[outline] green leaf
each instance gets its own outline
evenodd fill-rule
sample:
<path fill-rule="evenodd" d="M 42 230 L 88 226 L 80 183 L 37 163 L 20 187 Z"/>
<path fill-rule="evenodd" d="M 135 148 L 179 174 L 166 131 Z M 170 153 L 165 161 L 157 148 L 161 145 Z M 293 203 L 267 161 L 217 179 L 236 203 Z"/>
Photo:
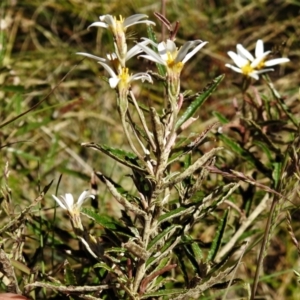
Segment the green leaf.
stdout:
<path fill-rule="evenodd" d="M 70 176 L 70 177 L 79 178 L 85 181 L 86 181 L 90 180 L 90 176 L 89 176 L 81 170 L 77 171 L 78 170 L 71 169 L 67 167 L 65 167 L 67 164 L 63 162 L 62 162 L 60 166 L 56 167 L 55 170 L 60 173 L 63 174 Z"/>
<path fill-rule="evenodd" d="M 219 225 L 214 239 L 213 240 L 208 256 L 206 261 L 209 262 L 213 261 L 216 256 L 219 249 L 221 245 L 222 240 L 225 230 L 227 223 L 229 210 L 227 209 L 225 212 L 225 214 L 221 221 Z"/>
<path fill-rule="evenodd" d="M 25 265 L 19 261 L 12 259 L 10 259 L 10 262 L 13 267 L 23 272 L 23 273 L 27 273 L 25 274 L 29 275 L 31 274 L 31 270 Z"/>
<path fill-rule="evenodd" d="M 282 154 L 281 153 L 281 150 L 276 146 L 264 131 L 261 126 L 261 125 L 256 123 L 254 120 L 248 119 L 243 119 L 250 127 L 251 129 L 256 131 L 258 136 L 256 137 L 257 141 L 259 139 L 265 142 L 269 149 L 278 155 Z"/>
<path fill-rule="evenodd" d="M 115 230 L 120 229 L 121 226 L 122 228 L 122 225 L 107 215 L 101 215 L 94 211 L 94 210 L 86 208 L 83 208 L 81 211 L 83 214 L 92 219 L 97 223 L 103 227 L 108 229 Z"/>
<path fill-rule="evenodd" d="M 119 247 L 112 247 L 114 248 L 110 248 L 106 250 L 105 249 L 105 253 L 121 253 L 121 254 L 127 251 L 127 249 Z"/>
<path fill-rule="evenodd" d="M 191 246 L 194 254 L 195 259 L 199 262 L 200 262 L 203 257 L 202 251 L 197 242 L 193 242 Z"/>
<path fill-rule="evenodd" d="M 185 257 L 179 249 L 175 249 L 174 252 L 177 256 L 177 259 L 178 269 L 179 267 L 182 273 L 182 277 L 183 275 L 186 284 L 188 284 L 189 280 L 190 269 L 188 264 L 186 262 Z"/>
<path fill-rule="evenodd" d="M 191 166 L 192 162 L 192 158 L 191 154 L 187 154 L 185 157 L 184 162 L 184 169 L 186 169 Z"/>
<path fill-rule="evenodd" d="M 110 147 L 106 145 L 102 145 L 94 143 L 82 143 L 81 145 L 85 147 L 92 148 L 98 150 L 112 158 L 122 164 L 133 169 L 144 172 L 144 169 L 140 167 L 139 166 L 136 162 L 137 158 L 136 155 L 130 152 L 125 151 L 121 149 L 115 148 Z"/>
<path fill-rule="evenodd" d="M 199 266 L 200 261 L 201 263 L 202 257 L 202 252 L 198 245 L 198 243 L 194 242 L 194 240 L 191 236 L 187 235 L 184 235 L 182 238 L 182 242 L 181 246 L 182 246 L 185 252 L 186 256 L 192 265 L 195 271 L 199 274 L 200 273 Z M 181 266 L 182 269 L 187 266 Z M 179 255 L 177 255 L 178 257 L 179 259 Z"/>
<path fill-rule="evenodd" d="M 285 102 L 281 96 L 275 88 L 268 75 L 264 73 L 263 77 L 266 81 L 275 99 L 281 108 L 286 114 L 294 125 L 298 128 L 299 126 L 299 122 L 298 118 L 294 118 L 296 117 L 291 113 L 290 109 Z"/>
<path fill-rule="evenodd" d="M 51 180 L 50 183 L 45 186 L 44 186 L 43 190 L 42 190 L 44 194 L 46 194 L 51 186 L 53 182 L 53 180 Z"/>
<path fill-rule="evenodd" d="M 64 280 L 66 285 L 75 285 L 77 284 L 75 274 L 74 276 L 74 272 L 69 263 L 66 259 L 64 265 Z"/>
<path fill-rule="evenodd" d="M 158 265 L 153 271 L 152 273 L 157 271 L 163 268 L 168 264 L 170 263 L 171 257 L 166 257 L 162 259 Z"/>
<path fill-rule="evenodd" d="M 236 142 L 227 136 L 223 134 L 219 134 L 218 136 L 219 138 L 228 148 L 236 153 L 242 157 L 248 162 L 250 163 L 260 171 L 269 175 L 270 174 L 270 170 L 257 159 L 255 157 L 252 153 L 247 150 L 243 148 Z"/>
<path fill-rule="evenodd" d="M 13 153 L 19 157 L 21 157 L 27 160 L 40 161 L 41 158 L 32 154 L 23 151 L 15 148 L 9 147 L 7 147 L 6 151 L 9 152 Z"/>
<path fill-rule="evenodd" d="M 171 226 L 167 228 L 162 232 L 155 237 L 149 244 L 147 248 L 147 251 L 150 251 L 151 249 L 152 248 L 162 239 L 168 234 L 172 231 L 176 229 L 176 228 L 180 228 L 183 226 L 177 225 L 171 225 Z"/>
<path fill-rule="evenodd" d="M 165 242 L 163 247 L 160 249 L 160 253 L 159 253 L 160 255 L 156 257 L 157 256 L 152 256 L 147 260 L 146 265 L 148 267 L 152 264 L 154 260 L 158 260 L 156 259 L 161 255 L 167 250 L 168 250 L 170 246 L 171 246 L 174 241 L 174 238 L 169 239 L 167 242 Z"/>
<path fill-rule="evenodd" d="M 23 126 L 19 128 L 16 134 L 19 136 L 22 136 L 29 132 L 33 131 L 37 129 L 39 129 L 43 126 L 46 126 L 46 128 L 48 124 L 53 121 L 50 117 L 46 117 L 48 118 L 42 118 L 44 119 L 40 122 L 35 122 L 31 121 L 22 125 Z"/>
<path fill-rule="evenodd" d="M 282 163 L 280 162 L 274 162 L 273 164 L 273 168 L 272 177 L 274 181 L 274 186 L 275 190 L 277 188 L 279 184 L 281 179 L 282 167 Z"/>
<path fill-rule="evenodd" d="M 171 296 L 173 295 L 182 294 L 186 292 L 188 290 L 182 289 L 165 289 L 155 292 L 151 292 L 147 293 L 142 296 L 141 295 L 141 299 L 149 299 L 151 297 Z M 173 298 L 168 298 L 171 299 Z"/>
<path fill-rule="evenodd" d="M 220 113 L 216 111 L 212 112 L 213 116 L 215 116 L 221 124 L 228 124 L 229 122 L 229 120 Z"/>
<path fill-rule="evenodd" d="M 93 266 L 95 268 L 99 268 L 104 269 L 110 272 L 115 273 L 114 269 L 109 267 L 107 264 L 103 263 L 98 263 Z"/>
<path fill-rule="evenodd" d="M 25 91 L 25 90 L 24 86 L 20 85 L 8 85 L 4 86 L 1 86 L 0 89 L 1 90 L 5 92 L 11 92 L 20 93 L 24 93 Z"/>
<path fill-rule="evenodd" d="M 216 88 L 224 78 L 224 75 L 219 75 L 221 76 L 216 77 L 204 90 L 189 106 L 177 122 L 175 128 L 177 129 L 190 118 L 191 118 L 200 107 Z"/>
<path fill-rule="evenodd" d="M 0 52 L 0 64 L 2 67 L 3 63 L 3 58 L 5 57 L 6 49 L 7 39 L 6 30 L 1 30 L 0 33 L 0 43 L 1 47 Z M 1 8 L 2 10 L 2 5 Z"/>
<path fill-rule="evenodd" d="M 262 150 L 266 155 L 268 158 L 270 163 L 273 159 L 272 154 L 269 147 L 263 142 L 255 140 L 254 139 L 253 144 L 262 149 Z"/>
<path fill-rule="evenodd" d="M 160 224 L 161 223 L 164 222 L 173 218 L 181 216 L 192 212 L 195 208 L 193 207 L 185 208 L 187 207 L 180 207 L 176 209 L 164 214 L 165 215 L 160 216 L 158 220 Z"/>

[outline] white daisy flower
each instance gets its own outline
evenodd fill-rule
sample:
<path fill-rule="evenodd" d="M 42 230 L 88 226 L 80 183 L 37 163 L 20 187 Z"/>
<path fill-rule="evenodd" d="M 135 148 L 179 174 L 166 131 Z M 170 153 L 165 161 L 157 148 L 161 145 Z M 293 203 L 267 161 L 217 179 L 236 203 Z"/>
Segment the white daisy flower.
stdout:
<path fill-rule="evenodd" d="M 100 21 L 92 23 L 89 27 L 94 27 L 92 26 L 107 28 L 111 29 L 114 35 L 116 35 L 120 30 L 124 32 L 125 32 L 127 28 L 133 25 L 144 23 L 148 25 L 154 25 L 156 24 L 152 21 L 146 20 L 144 19 L 149 17 L 148 16 L 144 14 L 135 14 L 125 19 L 121 16 L 119 16 L 119 21 L 115 16 L 109 15 L 104 15 L 99 17 Z"/>
<path fill-rule="evenodd" d="M 125 35 L 127 28 L 133 25 L 144 23 L 148 25 L 155 25 L 155 23 L 151 21 L 144 19 L 149 17 L 143 14 L 137 14 L 129 17 L 125 19 L 120 15 L 119 20 L 115 17 L 108 15 L 100 16 L 100 22 L 95 22 L 90 25 L 89 28 L 94 26 L 99 27 L 108 28 L 112 33 L 114 37 L 115 52 L 119 60 L 122 67 L 125 67 L 125 58 L 127 54 L 127 50 L 126 35 Z"/>
<path fill-rule="evenodd" d="M 290 60 L 287 58 L 279 58 L 266 61 L 266 57 L 270 54 L 271 51 L 264 52 L 264 46 L 262 40 L 258 40 L 256 44 L 255 57 L 246 49 L 240 44 L 236 45 L 237 50 L 237 54 L 232 51 L 229 51 L 228 54 L 234 62 L 236 66 L 229 64 L 225 64 L 225 66 L 230 68 L 233 70 L 246 76 L 248 76 L 258 80 L 260 74 L 275 70 L 272 68 L 264 68 L 287 62 Z"/>
<path fill-rule="evenodd" d="M 270 52 L 271 54 L 271 51 L 268 51 L 264 52 L 264 45 L 262 40 L 258 40 L 256 44 L 255 53 L 255 60 L 254 60 L 257 65 L 256 68 L 260 69 L 260 68 L 273 66 L 279 64 L 288 62 L 291 60 L 288 58 L 277 58 L 266 61 L 265 59 Z"/>
<path fill-rule="evenodd" d="M 144 41 L 134 46 L 127 52 L 125 57 L 125 61 L 127 61 L 130 59 L 143 51 L 140 46 L 141 45 L 146 45 L 150 42 L 148 41 Z M 107 59 L 93 55 L 88 53 L 82 52 L 81 52 L 76 53 L 76 54 L 88 57 L 96 60 L 99 62 L 107 63 Z M 117 55 L 114 53 L 108 55 L 107 56 L 110 61 L 114 61 L 118 59 Z"/>
<path fill-rule="evenodd" d="M 151 76 L 148 74 L 143 72 L 132 75 L 129 74 L 129 69 L 127 68 L 122 68 L 120 73 L 116 74 L 112 68 L 110 68 L 110 66 L 100 62 L 99 63 L 107 70 L 111 77 L 109 80 L 110 87 L 114 89 L 115 88 L 119 85 L 119 89 L 125 88 L 127 91 L 131 82 L 137 80 L 141 80 L 142 82 L 147 81 L 151 83 L 153 82 Z"/>
<path fill-rule="evenodd" d="M 88 190 L 85 190 L 79 197 L 76 203 L 75 204 L 73 196 L 71 193 L 67 193 L 59 198 L 54 195 L 52 195 L 52 196 L 59 206 L 65 210 L 66 210 L 71 214 L 75 213 L 79 213 L 81 207 L 85 200 L 89 198 L 95 198 L 95 196 L 90 194 Z"/>
<path fill-rule="evenodd" d="M 170 70 L 180 73 L 185 63 L 200 50 L 200 49 L 209 42 L 204 42 L 200 40 L 190 41 L 187 42 L 178 50 L 174 41 L 168 39 L 166 42 L 162 42 L 157 44 L 152 41 L 148 39 L 144 39 L 150 43 L 158 49 L 158 53 L 153 50 L 149 47 L 141 43 L 139 45 L 144 51 L 147 55 L 140 55 L 140 56 L 165 66 Z M 189 50 L 195 48 L 191 51 Z"/>

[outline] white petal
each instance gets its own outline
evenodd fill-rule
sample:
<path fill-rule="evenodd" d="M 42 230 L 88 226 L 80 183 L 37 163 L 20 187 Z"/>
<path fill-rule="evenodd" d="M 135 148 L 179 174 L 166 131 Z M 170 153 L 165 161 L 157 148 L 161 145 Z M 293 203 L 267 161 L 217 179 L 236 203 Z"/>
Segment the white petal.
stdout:
<path fill-rule="evenodd" d="M 197 46 L 189 53 L 188 53 L 182 61 L 182 63 L 185 63 L 193 56 L 203 47 L 209 42 L 203 42 L 201 43 Z"/>
<path fill-rule="evenodd" d="M 166 43 L 163 44 L 165 45 L 165 49 L 167 52 L 171 52 L 172 53 L 177 52 L 177 48 L 175 43 L 173 43 L 175 42 L 169 39 L 168 38 Z M 159 46 L 158 49 L 159 51 Z"/>
<path fill-rule="evenodd" d="M 240 44 L 239 44 L 236 46 L 238 55 L 244 58 L 245 59 L 252 61 L 254 60 L 254 58 L 252 54 Z"/>
<path fill-rule="evenodd" d="M 255 56 L 258 57 L 262 56 L 264 52 L 264 46 L 263 41 L 259 39 L 256 44 L 255 52 Z"/>
<path fill-rule="evenodd" d="M 98 63 L 100 64 L 106 69 L 110 76 L 114 78 L 117 77 L 117 76 L 112 68 L 107 64 L 100 61 Z"/>
<path fill-rule="evenodd" d="M 108 61 L 109 60 L 111 61 L 117 59 L 117 57 L 116 53 L 110 53 L 112 54 L 107 54 Z"/>
<path fill-rule="evenodd" d="M 147 18 L 148 18 L 148 16 L 144 14 L 135 14 L 125 19 L 123 24 L 124 28 L 126 28 L 133 25 L 141 23 L 151 24 L 152 25 L 157 25 L 152 21 L 146 20 L 142 20 L 140 19 Z"/>
<path fill-rule="evenodd" d="M 148 25 L 155 25 L 153 26 L 157 25 L 152 21 L 146 20 L 142 20 L 144 21 L 135 22 L 129 25 L 123 27 L 126 28 L 133 25 L 144 23 Z"/>
<path fill-rule="evenodd" d="M 73 194 L 68 193 L 67 192 L 63 198 L 62 196 L 63 200 L 64 198 L 65 204 L 68 210 L 72 210 L 74 205 L 74 199 L 72 195 Z"/>
<path fill-rule="evenodd" d="M 241 69 L 229 64 L 225 64 L 226 67 L 230 68 L 236 72 L 241 73 L 242 73 L 242 70 Z"/>
<path fill-rule="evenodd" d="M 75 54 L 85 56 L 99 61 L 106 62 L 106 59 L 90 54 L 86 53 L 78 52 Z"/>
<path fill-rule="evenodd" d="M 244 58 L 232 51 L 229 51 L 228 54 L 237 66 L 241 68 L 241 67 L 245 66 L 248 62 L 248 60 Z"/>
<path fill-rule="evenodd" d="M 256 71 L 258 73 L 256 74 L 261 74 L 267 72 L 274 71 L 274 69 L 270 68 L 266 68 L 268 69 L 264 69 Z"/>
<path fill-rule="evenodd" d="M 116 24 L 114 17 L 111 15 L 107 15 L 109 14 L 105 15 L 99 17 L 100 21 L 103 21 L 100 23 L 104 23 L 107 27 L 106 28 L 110 26 L 113 26 L 111 27 L 115 26 L 115 22 Z"/>
<path fill-rule="evenodd" d="M 108 28 L 109 27 L 106 23 L 102 22 L 96 22 L 92 23 L 89 27 L 88 25 L 88 29 L 91 27 L 99 27 Z"/>
<path fill-rule="evenodd" d="M 148 55 L 141 56 L 156 62 L 160 64 L 166 65 L 166 64 L 165 60 L 162 59 L 160 55 L 147 46 L 143 45 L 144 44 L 139 43 L 140 48 Z M 153 58 L 152 59 L 148 58 L 148 56 Z"/>
<path fill-rule="evenodd" d="M 185 43 L 184 44 L 184 45 L 180 47 L 180 48 L 175 58 L 175 63 L 182 62 L 186 56 L 189 50 L 195 46 L 195 44 L 199 44 L 195 41 L 189 41 Z"/>
<path fill-rule="evenodd" d="M 59 205 L 61 207 L 66 210 L 67 210 L 67 208 L 59 198 L 54 195 L 51 196 L 54 198 L 54 199 Z"/>
<path fill-rule="evenodd" d="M 289 62 L 291 60 L 287 58 L 277 58 L 275 59 L 274 59 L 267 61 L 264 63 L 267 67 L 283 63 Z"/>
<path fill-rule="evenodd" d="M 140 55 L 137 57 L 142 57 L 148 60 L 152 61 L 156 63 L 158 63 L 166 66 L 167 65 L 165 61 L 160 58 L 159 56 L 155 57 L 154 57 L 150 55 Z"/>
<path fill-rule="evenodd" d="M 146 40 L 142 42 L 141 42 L 138 44 L 137 44 L 128 51 L 126 55 L 126 61 L 128 60 L 134 56 L 144 51 L 139 47 L 140 44 L 145 45 L 149 44 L 149 42 L 150 41 Z"/>
<path fill-rule="evenodd" d="M 77 206 L 78 208 L 81 207 L 82 203 L 83 205 L 84 200 L 88 199 L 89 198 L 94 198 L 94 196 L 89 194 L 89 192 L 90 191 L 86 190 L 79 196 L 77 203 Z"/>
<path fill-rule="evenodd" d="M 167 48 L 167 44 L 164 42 L 162 42 L 157 45 L 157 49 L 162 60 L 167 61 L 168 57 L 168 53 L 167 55 L 168 52 L 174 53 L 172 52 L 168 49 Z"/>
<path fill-rule="evenodd" d="M 149 43 L 156 48 L 158 48 L 158 44 L 147 38 L 140 38 L 144 41 L 148 41 L 148 43 Z"/>
<path fill-rule="evenodd" d="M 259 79 L 259 75 L 255 72 L 254 71 L 250 73 L 247 75 L 257 80 Z"/>
<path fill-rule="evenodd" d="M 151 83 L 153 83 L 152 79 L 150 75 L 146 73 L 138 73 L 134 74 L 131 78 L 130 81 L 136 80 L 140 80 L 138 79 L 142 80 L 143 83 L 146 80 Z"/>
<path fill-rule="evenodd" d="M 264 52 L 261 56 L 255 58 L 255 60 L 251 63 L 251 67 L 256 68 L 261 62 L 265 62 L 264 61 L 267 56 L 271 51 L 266 51 L 268 52 Z"/>
<path fill-rule="evenodd" d="M 112 89 L 116 88 L 120 80 L 118 77 L 111 77 L 113 78 L 109 78 L 109 82 L 110 86 Z"/>

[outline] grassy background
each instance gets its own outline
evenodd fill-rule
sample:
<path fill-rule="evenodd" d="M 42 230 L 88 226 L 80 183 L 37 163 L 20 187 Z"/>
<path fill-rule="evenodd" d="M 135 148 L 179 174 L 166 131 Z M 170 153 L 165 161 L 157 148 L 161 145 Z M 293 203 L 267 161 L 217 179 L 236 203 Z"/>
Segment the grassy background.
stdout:
<path fill-rule="evenodd" d="M 144 13 L 157 23 L 155 30 L 160 40 L 161 25 L 152 12 L 161 11 L 161 1 L 121 1 L 88 1 L 39 1 L 26 1 L 3 0 L 1 6 L 0 63 L 0 125 L 44 100 L 40 105 L 29 113 L 13 122 L 1 127 L 0 136 L 1 155 L 0 160 L 0 170 L 4 170 L 8 160 L 10 173 L 7 183 L 12 192 L 11 215 L 15 214 L 32 202 L 41 188 L 54 179 L 54 183 L 39 213 L 61 227 L 62 215 L 53 220 L 54 203 L 49 194 L 70 192 L 77 196 L 89 186 L 89 179 L 92 169 L 100 170 L 107 175 L 114 174 L 114 178 L 122 182 L 124 170 L 101 154 L 81 147 L 80 142 L 91 141 L 122 147 L 124 139 L 116 109 L 114 94 L 100 77 L 104 75 L 103 69 L 93 61 L 77 56 L 75 52 L 86 52 L 101 56 L 112 50 L 110 37 L 104 29 L 86 29 L 92 22 L 97 21 L 99 15 L 108 14 L 128 16 L 137 13 Z M 300 5 L 300 1 L 195 1 L 166 1 L 166 15 L 171 22 L 180 21 L 180 28 L 176 39 L 179 44 L 187 40 L 201 39 L 209 41 L 208 45 L 187 64 L 182 74 L 182 87 L 197 92 L 218 75 L 225 73 L 227 77 L 199 113 L 200 118 L 193 129 L 199 132 L 215 119 L 212 112 L 219 111 L 230 119 L 234 118 L 235 112 L 232 102 L 233 98 L 239 99 L 240 93 L 233 83 L 242 79 L 223 65 L 230 61 L 226 51 L 235 50 L 236 43 L 241 43 L 250 50 L 254 50 L 256 39 L 263 39 L 267 49 L 273 49 L 273 57 L 286 56 L 291 59 L 291 63 L 279 66 L 270 75 L 276 87 L 285 98 L 295 117 L 299 119 L 299 109 Z M 266 276 L 264 280 L 266 292 L 272 299 L 296 299 L 297 287 L 291 268 L 297 268 L 298 258 L 284 226 L 277 226 L 265 265 Z M 99 185 L 100 209 L 113 215 L 119 210 L 104 189 Z M 150 96 L 159 103 L 157 92 L 150 88 L 137 92 L 140 100 Z M 248 259 L 246 268 L 240 276 L 248 280 L 253 276 L 250 264 L 255 256 L 254 252 Z M 137 33 L 146 36 L 145 27 L 128 30 L 134 44 Z M 28 256 L 32 256 L 40 241 L 36 241 L 25 248 Z M 268 93 L 258 80 L 254 85 L 263 95 Z M 148 62 L 142 61 L 139 65 L 131 67 L 137 70 L 144 69 Z M 2 186 L 6 182 L 2 175 Z M 62 227 L 69 228 L 63 222 Z M 54 92 L 47 96 L 54 87 Z"/>

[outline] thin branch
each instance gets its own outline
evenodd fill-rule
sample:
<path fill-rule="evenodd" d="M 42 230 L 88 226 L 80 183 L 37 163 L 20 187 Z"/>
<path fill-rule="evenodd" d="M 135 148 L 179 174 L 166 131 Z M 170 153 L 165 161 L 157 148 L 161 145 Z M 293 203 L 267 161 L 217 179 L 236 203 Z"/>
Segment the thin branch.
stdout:
<path fill-rule="evenodd" d="M 148 128 L 144 115 L 139 106 L 132 91 L 130 89 L 130 95 L 136 109 L 140 119 L 143 127 L 145 131 L 148 138 L 150 144 L 153 150 L 154 152 L 156 148 L 156 147 L 152 137 L 152 135 Z"/>

